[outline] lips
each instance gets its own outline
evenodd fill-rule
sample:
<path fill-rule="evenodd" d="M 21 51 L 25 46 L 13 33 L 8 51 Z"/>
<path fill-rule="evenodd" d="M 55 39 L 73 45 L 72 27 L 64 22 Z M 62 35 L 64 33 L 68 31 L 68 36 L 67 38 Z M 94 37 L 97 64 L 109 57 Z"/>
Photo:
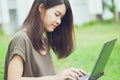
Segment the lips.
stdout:
<path fill-rule="evenodd" d="M 53 28 L 55 28 L 59 25 L 54 25 L 53 23 Z"/>

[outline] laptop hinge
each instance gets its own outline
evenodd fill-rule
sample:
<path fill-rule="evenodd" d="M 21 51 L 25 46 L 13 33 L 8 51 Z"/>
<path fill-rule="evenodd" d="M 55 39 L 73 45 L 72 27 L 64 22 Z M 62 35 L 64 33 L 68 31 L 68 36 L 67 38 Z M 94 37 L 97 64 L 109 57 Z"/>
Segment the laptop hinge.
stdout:
<path fill-rule="evenodd" d="M 89 80 L 96 80 L 105 74 L 103 73 L 105 72 L 101 72 L 96 75 L 92 77 L 91 76 Z"/>

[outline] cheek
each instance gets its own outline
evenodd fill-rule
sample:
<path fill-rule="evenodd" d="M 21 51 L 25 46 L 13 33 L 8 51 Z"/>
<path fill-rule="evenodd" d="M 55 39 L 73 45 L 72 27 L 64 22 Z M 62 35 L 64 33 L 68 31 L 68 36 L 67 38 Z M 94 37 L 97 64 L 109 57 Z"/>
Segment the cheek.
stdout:
<path fill-rule="evenodd" d="M 44 18 L 44 23 L 49 25 L 53 23 L 54 23 L 55 19 L 54 14 L 47 14 Z"/>
<path fill-rule="evenodd" d="M 44 14 L 42 17 L 43 24 L 44 24 L 45 26 L 48 21 L 48 15 Z"/>
<path fill-rule="evenodd" d="M 43 20 L 43 23 L 45 27 L 49 27 L 50 26 L 52 22 L 50 16 L 45 16 Z"/>

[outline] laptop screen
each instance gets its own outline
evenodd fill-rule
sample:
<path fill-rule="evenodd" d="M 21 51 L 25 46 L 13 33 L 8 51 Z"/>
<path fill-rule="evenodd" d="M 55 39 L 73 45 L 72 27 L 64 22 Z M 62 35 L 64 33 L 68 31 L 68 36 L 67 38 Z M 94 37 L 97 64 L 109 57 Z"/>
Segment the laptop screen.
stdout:
<path fill-rule="evenodd" d="M 114 47 L 115 43 L 117 39 L 113 39 L 113 40 L 108 41 L 104 44 L 102 49 L 99 55 L 96 63 L 91 74 L 90 79 L 90 80 L 94 80 L 99 77 L 103 75 L 105 66 L 106 66 L 108 59 Z"/>

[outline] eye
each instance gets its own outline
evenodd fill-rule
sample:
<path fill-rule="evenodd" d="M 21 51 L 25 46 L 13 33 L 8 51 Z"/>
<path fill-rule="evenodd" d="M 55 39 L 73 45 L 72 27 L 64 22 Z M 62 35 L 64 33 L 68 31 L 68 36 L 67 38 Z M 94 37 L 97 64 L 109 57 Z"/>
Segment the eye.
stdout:
<path fill-rule="evenodd" d="M 55 16 L 59 17 L 61 15 L 59 13 L 55 13 Z"/>

